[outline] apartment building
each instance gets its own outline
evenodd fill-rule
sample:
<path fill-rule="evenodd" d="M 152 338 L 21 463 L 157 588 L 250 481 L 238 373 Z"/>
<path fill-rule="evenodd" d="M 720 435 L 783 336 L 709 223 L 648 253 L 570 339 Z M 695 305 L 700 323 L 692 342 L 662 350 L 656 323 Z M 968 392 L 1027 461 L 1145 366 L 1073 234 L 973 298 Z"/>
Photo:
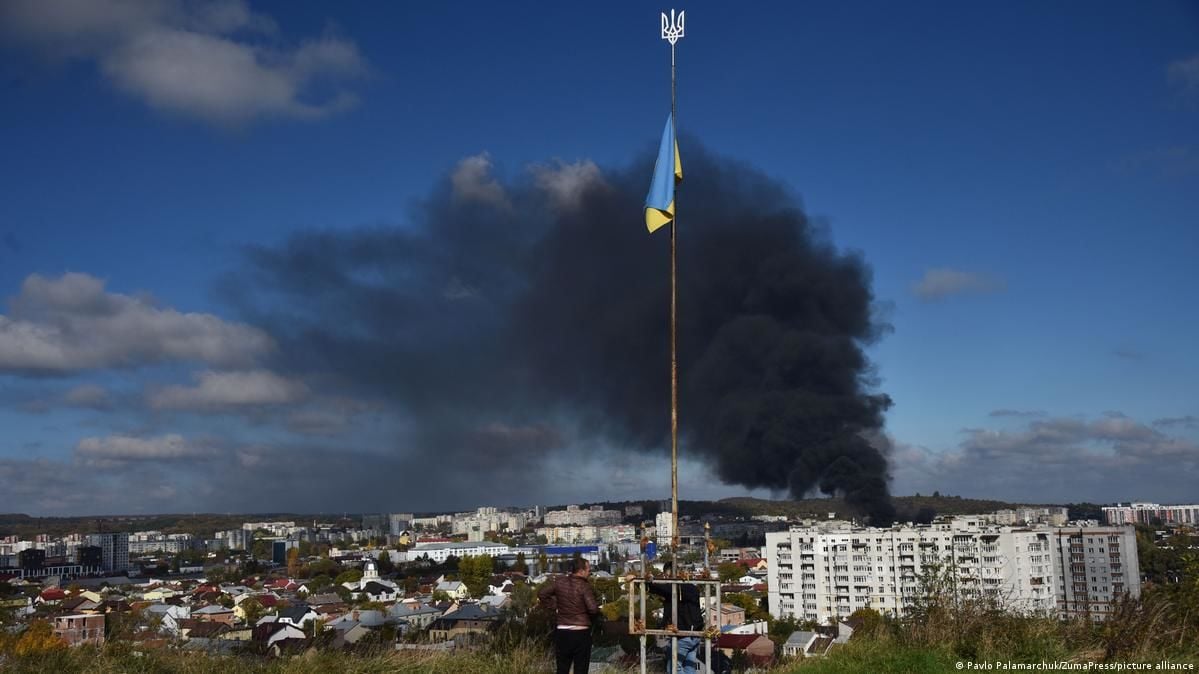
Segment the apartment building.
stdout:
<path fill-rule="evenodd" d="M 124 572 L 129 569 L 129 533 L 122 533 L 113 532 L 107 533 L 88 534 L 86 540 L 89 545 L 99 547 L 101 551 L 102 564 L 104 571 Z"/>
<path fill-rule="evenodd" d="M 1115 601 L 1125 595 L 1135 598 L 1140 596 L 1140 576 L 1135 531 L 1131 526 L 1111 527 L 1068 527 L 1055 529 L 1052 536 L 1054 550 L 1059 612 L 1064 616 L 1083 616 L 1101 620 L 1113 610 Z"/>
<path fill-rule="evenodd" d="M 1163 505 L 1154 503 L 1134 502 L 1127 505 L 1118 503 L 1114 506 L 1102 508 L 1106 524 L 1116 526 L 1128 524 L 1137 524 L 1152 525 L 1159 524 L 1199 525 L 1199 505 Z"/>
<path fill-rule="evenodd" d="M 882 529 L 856 527 L 847 522 L 837 521 L 767 533 L 765 555 L 768 562 L 768 600 L 771 613 L 777 617 L 790 616 L 823 622 L 847 616 L 859 608 L 870 608 L 892 616 L 904 616 L 925 588 L 922 579 L 937 576 L 940 586 L 962 598 L 990 599 L 1020 613 L 1045 614 L 1058 610 L 1052 534 L 1050 529 L 1016 529 L 986 524 L 981 518 L 957 518 L 950 522 Z"/>

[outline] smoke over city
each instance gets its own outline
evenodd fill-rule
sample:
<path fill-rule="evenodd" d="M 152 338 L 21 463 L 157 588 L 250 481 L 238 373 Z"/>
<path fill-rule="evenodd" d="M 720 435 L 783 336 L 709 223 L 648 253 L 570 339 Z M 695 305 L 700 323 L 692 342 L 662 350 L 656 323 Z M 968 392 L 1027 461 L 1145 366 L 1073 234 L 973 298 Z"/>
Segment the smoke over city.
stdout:
<path fill-rule="evenodd" d="M 515 461 L 532 468 L 552 453 L 591 450 L 666 454 L 669 450 L 669 233 L 647 234 L 640 214 L 651 170 L 649 156 L 625 169 L 601 170 L 591 163 L 543 165 L 506 181 L 484 155 L 465 160 L 396 227 L 299 233 L 281 246 L 251 249 L 246 267 L 225 285 L 247 319 L 268 330 L 281 346 L 278 367 L 303 375 L 323 392 L 368 399 L 391 406 L 405 421 L 396 452 L 487 469 L 490 464 Z M 887 329 L 874 315 L 870 270 L 859 256 L 837 251 L 782 185 L 745 165 L 706 153 L 685 140 L 685 180 L 679 191 L 679 320 L 681 453 L 710 465 L 714 478 L 730 484 L 784 491 L 796 497 L 815 491 L 841 495 L 876 523 L 892 519 L 882 415 L 891 402 L 877 387 L 863 349 Z"/>

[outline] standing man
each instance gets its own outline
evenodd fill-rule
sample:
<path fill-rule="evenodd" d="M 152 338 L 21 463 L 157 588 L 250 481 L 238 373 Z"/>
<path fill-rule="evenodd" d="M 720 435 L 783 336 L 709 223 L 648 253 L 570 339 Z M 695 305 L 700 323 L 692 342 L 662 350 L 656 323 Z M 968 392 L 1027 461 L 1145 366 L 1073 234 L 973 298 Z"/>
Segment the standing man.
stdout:
<path fill-rule="evenodd" d="M 679 631 L 702 631 L 706 630 L 698 589 L 691 583 L 676 584 L 656 583 L 648 583 L 649 591 L 663 599 L 663 629 L 670 629 L 671 624 Z M 685 674 L 697 674 L 699 650 L 703 640 L 697 636 L 678 637 L 678 660 L 669 671 Z M 678 616 L 672 616 L 672 596 L 677 593 Z M 667 576 L 674 576 L 673 562 L 666 562 L 665 572 Z M 671 649 L 667 646 L 666 653 L 668 661 L 671 655 Z"/>
<path fill-rule="evenodd" d="M 546 583 L 538 592 L 539 599 L 553 609 L 556 615 L 555 646 L 557 666 L 557 674 L 570 674 L 573 664 L 575 674 L 584 674 L 588 672 L 592 645 L 591 630 L 592 617 L 599 613 L 599 607 L 591 586 L 587 579 L 590 574 L 589 564 L 585 559 L 577 558 L 572 563 L 571 573 Z"/>

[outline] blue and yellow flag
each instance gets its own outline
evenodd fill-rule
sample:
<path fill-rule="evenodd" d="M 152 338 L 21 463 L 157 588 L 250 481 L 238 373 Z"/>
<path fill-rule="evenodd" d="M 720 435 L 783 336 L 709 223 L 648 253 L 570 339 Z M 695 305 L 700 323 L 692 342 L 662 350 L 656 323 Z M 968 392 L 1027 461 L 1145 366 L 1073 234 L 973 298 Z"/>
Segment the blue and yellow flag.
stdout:
<path fill-rule="evenodd" d="M 675 220 L 675 184 L 682 181 L 682 166 L 674 131 L 672 114 L 668 119 L 663 133 L 659 152 L 655 165 L 653 178 L 646 202 L 645 217 L 647 227 L 650 233 Z"/>

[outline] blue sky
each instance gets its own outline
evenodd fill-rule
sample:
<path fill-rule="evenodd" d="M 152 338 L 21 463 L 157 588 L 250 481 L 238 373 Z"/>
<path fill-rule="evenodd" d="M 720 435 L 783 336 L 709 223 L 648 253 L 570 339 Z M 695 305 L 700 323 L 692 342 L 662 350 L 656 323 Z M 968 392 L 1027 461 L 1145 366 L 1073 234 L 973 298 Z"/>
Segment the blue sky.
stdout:
<path fill-rule="evenodd" d="M 188 510 L 423 509 L 385 496 L 386 481 L 365 497 L 344 486 L 405 436 L 406 420 L 367 401 L 324 396 L 319 383 L 269 371 L 263 332 L 235 309 L 218 281 L 243 263 L 245 245 L 281 246 L 296 232 L 406 226 L 420 202 L 479 157 L 488 173 L 517 183 L 535 166 L 596 166 L 601 173 L 625 168 L 652 149 L 668 106 L 668 47 L 658 37 L 657 10 L 642 3 L 424 5 L 396 3 L 137 3 L 56 1 L 0 3 L 0 297 L 0 446 L 0 511 L 44 513 Z M 932 491 L 1033 501 L 1195 500 L 1199 457 L 1199 360 L 1194 356 L 1199 240 L 1199 6 L 1194 3 L 854 3 L 690 4 L 679 54 L 679 129 L 713 152 L 747 162 L 788 187 L 840 248 L 859 251 L 873 269 L 875 296 L 893 331 L 869 350 L 884 390 L 896 403 L 887 416 L 895 494 Z M 605 461 L 547 456 L 561 476 L 530 498 L 549 501 L 660 496 L 668 480 L 656 459 L 622 469 L 618 487 L 595 487 Z M 54 346 L 52 371 L 23 362 L 58 320 L 97 336 L 86 345 Z M 684 484 L 697 499 L 743 493 L 690 464 Z M 430 509 L 482 503 L 470 490 L 442 490 L 427 499 Z M 111 306 L 125 327 L 87 321 L 89 302 Z M 287 464 L 282 488 L 253 493 L 261 475 Z M 301 433 L 303 418 L 342 421 L 342 431 Z M 494 500 L 525 503 L 527 490 L 495 488 Z M 331 496 L 318 478 L 347 465 Z"/>

